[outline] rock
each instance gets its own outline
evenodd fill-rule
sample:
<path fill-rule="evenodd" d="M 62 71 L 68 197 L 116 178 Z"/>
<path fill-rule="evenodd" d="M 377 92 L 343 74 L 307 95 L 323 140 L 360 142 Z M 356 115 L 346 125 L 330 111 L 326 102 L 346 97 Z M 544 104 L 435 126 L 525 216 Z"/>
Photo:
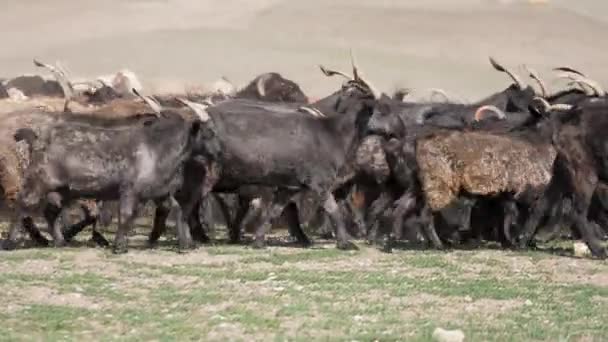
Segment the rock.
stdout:
<path fill-rule="evenodd" d="M 435 341 L 440 342 L 463 342 L 465 337 L 464 333 L 460 330 L 447 330 L 440 328 L 436 328 L 433 333 L 432 336 Z"/>
<path fill-rule="evenodd" d="M 591 253 L 588 247 L 585 243 L 578 241 L 580 242 L 576 242 L 573 244 L 574 250 L 574 256 L 577 257 L 586 257 L 591 255 Z"/>

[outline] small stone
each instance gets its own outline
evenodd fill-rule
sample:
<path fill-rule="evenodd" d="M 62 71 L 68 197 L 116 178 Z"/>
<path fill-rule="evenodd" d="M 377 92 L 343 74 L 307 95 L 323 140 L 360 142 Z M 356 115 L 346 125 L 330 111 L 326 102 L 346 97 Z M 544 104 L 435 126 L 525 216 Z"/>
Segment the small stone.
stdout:
<path fill-rule="evenodd" d="M 464 297 L 465 302 L 472 302 L 472 298 L 471 297 L 467 295 L 467 296 Z"/>
<path fill-rule="evenodd" d="M 435 341 L 440 342 L 463 342 L 465 337 L 464 333 L 460 330 L 447 330 L 440 328 L 436 328 L 433 333 L 432 336 Z"/>
<path fill-rule="evenodd" d="M 574 256 L 577 257 L 586 257 L 591 255 L 591 253 L 588 247 L 585 243 L 581 242 L 576 242 L 573 244 L 574 250 Z"/>
<path fill-rule="evenodd" d="M 526 300 L 524 304 L 527 306 L 532 306 L 533 304 L 533 302 L 532 301 L 528 299 L 529 300 Z"/>

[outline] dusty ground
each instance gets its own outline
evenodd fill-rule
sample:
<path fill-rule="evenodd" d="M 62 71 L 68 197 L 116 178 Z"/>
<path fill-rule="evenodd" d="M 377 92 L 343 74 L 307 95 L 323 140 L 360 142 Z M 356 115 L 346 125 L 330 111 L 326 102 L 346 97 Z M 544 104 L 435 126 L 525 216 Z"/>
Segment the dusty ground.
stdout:
<path fill-rule="evenodd" d="M 207 246 L 186 254 L 179 254 L 171 249 L 175 242 L 170 240 L 157 250 L 141 249 L 142 236 L 132 239 L 132 248 L 127 255 L 116 256 L 105 250 L 84 247 L 60 249 L 26 249 L 2 254 L 0 261 L 0 320 L 0 340 L 155 340 L 262 341 L 275 340 L 428 341 L 435 327 L 463 329 L 468 341 L 600 341 L 608 339 L 608 274 L 605 262 L 552 255 L 546 252 L 518 253 L 485 249 L 447 252 L 399 250 L 389 256 L 359 243 L 363 250 L 355 252 L 342 252 L 335 249 L 333 243 L 320 243 L 310 250 L 284 247 L 271 247 L 265 250 L 253 250 L 245 246 Z"/>
<path fill-rule="evenodd" d="M 127 67 L 136 71 L 150 90 L 175 87 L 183 82 L 204 83 L 213 81 L 223 74 L 239 85 L 264 71 L 279 71 L 296 80 L 313 96 L 321 96 L 336 88 L 338 81 L 326 80 L 316 68 L 319 63 L 348 69 L 348 48 L 354 48 L 367 75 L 382 89 L 389 91 L 399 85 L 419 88 L 440 87 L 466 98 L 475 98 L 508 85 L 507 79 L 489 68 L 487 56 L 491 54 L 507 65 L 514 66 L 526 63 L 538 69 L 550 80 L 549 67 L 566 64 L 576 66 L 604 83 L 608 83 L 608 73 L 603 56 L 608 49 L 608 2 L 601 0 L 548 0 L 543 4 L 529 4 L 534 0 L 331 0 L 288 1 L 284 0 L 132 0 L 81 1 L 69 0 L 4 0 L 0 18 L 0 41 L 4 43 L 0 53 L 0 75 L 5 77 L 33 71 L 31 57 L 64 61 L 75 76 L 95 76 Z"/>

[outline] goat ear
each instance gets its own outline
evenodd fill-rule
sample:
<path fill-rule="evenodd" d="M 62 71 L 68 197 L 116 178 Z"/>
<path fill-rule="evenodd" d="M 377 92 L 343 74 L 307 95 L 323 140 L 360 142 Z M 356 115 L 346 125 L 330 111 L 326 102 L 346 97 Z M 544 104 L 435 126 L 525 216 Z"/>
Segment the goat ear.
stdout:
<path fill-rule="evenodd" d="M 35 131 L 29 128 L 18 128 L 20 129 L 16 130 L 13 136 L 15 142 L 19 142 L 24 140 L 29 143 L 31 144 L 32 142 L 38 138 L 38 137 Z"/>

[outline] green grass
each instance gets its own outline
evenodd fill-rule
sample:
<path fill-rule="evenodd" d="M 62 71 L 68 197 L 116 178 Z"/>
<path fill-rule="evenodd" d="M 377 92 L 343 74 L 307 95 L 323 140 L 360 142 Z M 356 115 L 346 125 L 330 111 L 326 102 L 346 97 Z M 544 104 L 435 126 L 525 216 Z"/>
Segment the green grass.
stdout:
<path fill-rule="evenodd" d="M 0 261 L 0 300 L 7 309 L 0 311 L 0 340 L 76 340 L 83 339 L 107 341 L 235 340 L 294 341 L 331 340 L 429 341 L 436 327 L 463 330 L 468 341 L 551 341 L 608 340 L 608 283 L 602 283 L 602 279 L 608 279 L 608 263 L 594 260 L 566 258 L 540 252 L 519 253 L 485 250 L 444 252 L 424 251 L 396 251 L 392 254 L 383 254 L 367 246 L 356 252 L 342 252 L 332 248 L 303 249 L 280 247 L 256 250 L 241 246 L 216 245 L 185 254 L 178 254 L 169 250 L 132 250 L 126 256 L 110 256 L 107 251 L 84 248 L 56 249 L 32 249 L 2 254 Z M 31 295 L 32 289 L 48 288 L 57 299 Z M 42 260 L 50 270 L 41 271 L 32 268 L 32 260 Z M 547 267 L 566 262 L 564 277 Z M 99 303 L 94 307 L 88 307 L 89 302 Z"/>

